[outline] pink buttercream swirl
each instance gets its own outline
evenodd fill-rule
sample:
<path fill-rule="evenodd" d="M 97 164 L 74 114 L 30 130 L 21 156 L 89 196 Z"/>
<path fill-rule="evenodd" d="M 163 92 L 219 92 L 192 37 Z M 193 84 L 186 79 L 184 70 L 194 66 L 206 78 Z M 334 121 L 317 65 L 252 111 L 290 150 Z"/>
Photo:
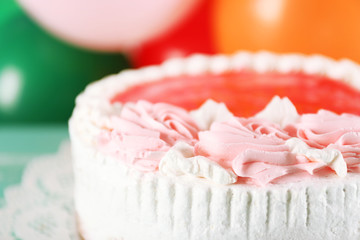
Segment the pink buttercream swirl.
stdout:
<path fill-rule="evenodd" d="M 209 131 L 199 132 L 199 141 L 196 145 L 196 152 L 209 158 L 217 162 L 226 168 L 232 168 L 237 175 L 242 178 L 246 178 L 247 182 L 252 182 L 258 185 L 264 185 L 268 183 L 286 182 L 290 180 L 295 181 L 301 180 L 305 176 L 310 176 L 319 171 L 326 168 L 324 163 L 316 162 L 311 161 L 304 156 L 292 154 L 285 142 L 290 136 L 284 131 L 274 124 L 254 118 L 245 119 L 243 118 L 235 118 L 229 121 L 218 123 L 213 123 Z"/>
<path fill-rule="evenodd" d="M 349 172 L 360 172 L 360 117 L 352 114 L 343 114 L 339 115 L 329 111 L 321 110 L 315 114 L 304 114 L 297 123 L 290 125 L 285 128 L 292 136 L 300 138 L 310 146 L 321 149 L 326 148 L 338 149 L 342 154 L 347 164 Z"/>
<path fill-rule="evenodd" d="M 217 163 L 225 169 L 232 171 L 239 177 L 239 182 L 251 183 L 260 185 L 300 181 L 307 177 L 319 177 L 336 174 L 326 163 L 310 159 L 304 155 L 292 153 L 286 143 L 291 138 L 296 137 L 300 139 L 312 148 L 321 149 L 337 149 L 342 153 L 350 172 L 360 172 L 360 117 L 355 115 L 347 114 L 338 115 L 328 111 L 322 110 L 315 114 L 304 114 L 295 122 L 282 128 L 278 124 L 254 117 L 248 118 L 231 117 L 225 121 L 212 123 L 210 129 L 205 131 L 200 131 L 194 120 L 188 112 L 181 108 L 162 103 L 153 104 L 145 101 L 140 101 L 136 103 L 128 103 L 123 106 L 120 114 L 110 118 L 110 128 L 104 128 L 98 138 L 98 142 L 100 150 L 121 159 L 143 171 L 154 171 L 158 169 L 160 161 L 167 151 L 179 141 L 185 142 L 194 147 L 194 154 L 205 157 Z"/>
<path fill-rule="evenodd" d="M 197 140 L 198 128 L 188 113 L 184 109 L 163 103 L 152 104 L 145 101 L 140 101 L 135 104 L 129 103 L 124 105 L 120 115 L 111 117 L 111 129 L 104 129 L 101 133 L 98 139 L 99 146 L 102 151 L 106 152 L 126 161 L 141 170 L 146 171 L 151 171 L 156 170 L 163 155 L 178 141 L 183 141 L 193 145 Z"/>

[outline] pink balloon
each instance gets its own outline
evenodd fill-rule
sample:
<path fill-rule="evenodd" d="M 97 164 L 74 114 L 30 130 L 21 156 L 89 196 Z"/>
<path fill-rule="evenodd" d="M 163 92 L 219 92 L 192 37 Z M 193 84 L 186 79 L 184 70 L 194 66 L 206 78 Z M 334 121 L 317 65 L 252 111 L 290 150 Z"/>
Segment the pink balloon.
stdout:
<path fill-rule="evenodd" d="M 199 0 L 18 0 L 21 5 L 42 25 L 56 35 L 72 43 L 91 49 L 109 51 L 126 50 L 134 48 L 139 45 L 160 35 L 173 26 L 188 14 L 195 6 Z"/>

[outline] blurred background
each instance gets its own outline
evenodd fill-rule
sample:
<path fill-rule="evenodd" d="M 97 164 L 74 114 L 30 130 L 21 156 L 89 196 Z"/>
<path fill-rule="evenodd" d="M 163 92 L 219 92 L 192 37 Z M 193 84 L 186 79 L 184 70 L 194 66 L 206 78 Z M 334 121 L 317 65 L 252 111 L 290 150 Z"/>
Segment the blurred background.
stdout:
<path fill-rule="evenodd" d="M 239 50 L 257 51 L 266 50 L 281 53 L 323 54 L 336 59 L 345 58 L 360 62 L 360 1 L 354 0 L 343 1 L 337 0 L 158 0 L 154 1 L 138 0 L 127 1 L 123 0 L 0 0 L 0 190 L 11 183 L 19 181 L 23 167 L 27 160 L 8 161 L 9 154 L 22 156 L 56 151 L 59 144 L 63 139 L 67 139 L 67 121 L 73 109 L 75 97 L 89 83 L 110 74 L 116 73 L 126 68 L 135 68 L 160 63 L 166 59 L 174 57 L 184 57 L 194 53 L 232 53 Z"/>
<path fill-rule="evenodd" d="M 266 50 L 283 53 L 288 52 L 298 52 L 308 54 L 319 53 L 335 58 L 348 58 L 360 62 L 360 25 L 360 2 L 356 0 L 343 1 L 337 0 L 213 0 L 159 0 L 155 1 L 135 0 L 131 1 L 117 0 L 96 1 L 92 0 L 17 0 L 0 0 L 0 124 L 25 124 L 66 123 L 74 105 L 74 97 L 90 82 L 99 79 L 106 75 L 118 72 L 125 68 L 131 68 L 161 63 L 164 59 L 186 56 L 193 53 L 232 53 L 238 50 L 246 50 L 251 51 Z"/>

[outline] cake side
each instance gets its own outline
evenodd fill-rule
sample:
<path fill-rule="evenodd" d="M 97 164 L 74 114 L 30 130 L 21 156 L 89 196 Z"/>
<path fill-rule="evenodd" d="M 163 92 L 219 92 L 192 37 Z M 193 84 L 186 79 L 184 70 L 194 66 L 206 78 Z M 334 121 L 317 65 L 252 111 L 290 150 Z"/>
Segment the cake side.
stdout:
<path fill-rule="evenodd" d="M 341 179 L 337 178 L 312 179 L 299 183 L 269 185 L 264 187 L 235 184 L 231 185 L 216 185 L 201 179 L 189 177 L 170 178 L 162 175 L 158 172 L 152 173 L 144 173 L 88 147 L 75 138 L 73 138 L 75 181 L 75 197 L 76 209 L 83 231 L 85 239 L 122 239 L 127 240 L 148 238 L 146 239 L 210 239 L 255 239 L 259 238 L 272 239 L 337 239 L 341 236 L 347 239 L 358 239 L 360 235 L 359 229 L 360 195 L 360 176 L 356 174 L 350 174 L 346 177 Z"/>

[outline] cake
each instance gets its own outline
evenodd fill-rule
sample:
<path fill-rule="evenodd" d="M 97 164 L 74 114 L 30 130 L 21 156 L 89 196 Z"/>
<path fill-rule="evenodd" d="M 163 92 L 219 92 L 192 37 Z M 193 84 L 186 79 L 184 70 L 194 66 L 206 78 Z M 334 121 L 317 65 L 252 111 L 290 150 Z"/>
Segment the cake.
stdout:
<path fill-rule="evenodd" d="M 74 198 L 80 234 L 87 240 L 109 239 L 116 240 L 167 240 L 304 239 L 360 239 L 360 103 L 360 67 L 349 60 L 335 61 L 322 56 L 305 56 L 297 54 L 278 55 L 266 52 L 254 53 L 240 52 L 230 56 L 218 55 L 213 56 L 195 55 L 186 59 L 173 59 L 159 66 L 153 66 L 137 70 L 127 70 L 89 85 L 76 99 L 76 106 L 69 123 L 74 165 L 75 185 Z"/>

